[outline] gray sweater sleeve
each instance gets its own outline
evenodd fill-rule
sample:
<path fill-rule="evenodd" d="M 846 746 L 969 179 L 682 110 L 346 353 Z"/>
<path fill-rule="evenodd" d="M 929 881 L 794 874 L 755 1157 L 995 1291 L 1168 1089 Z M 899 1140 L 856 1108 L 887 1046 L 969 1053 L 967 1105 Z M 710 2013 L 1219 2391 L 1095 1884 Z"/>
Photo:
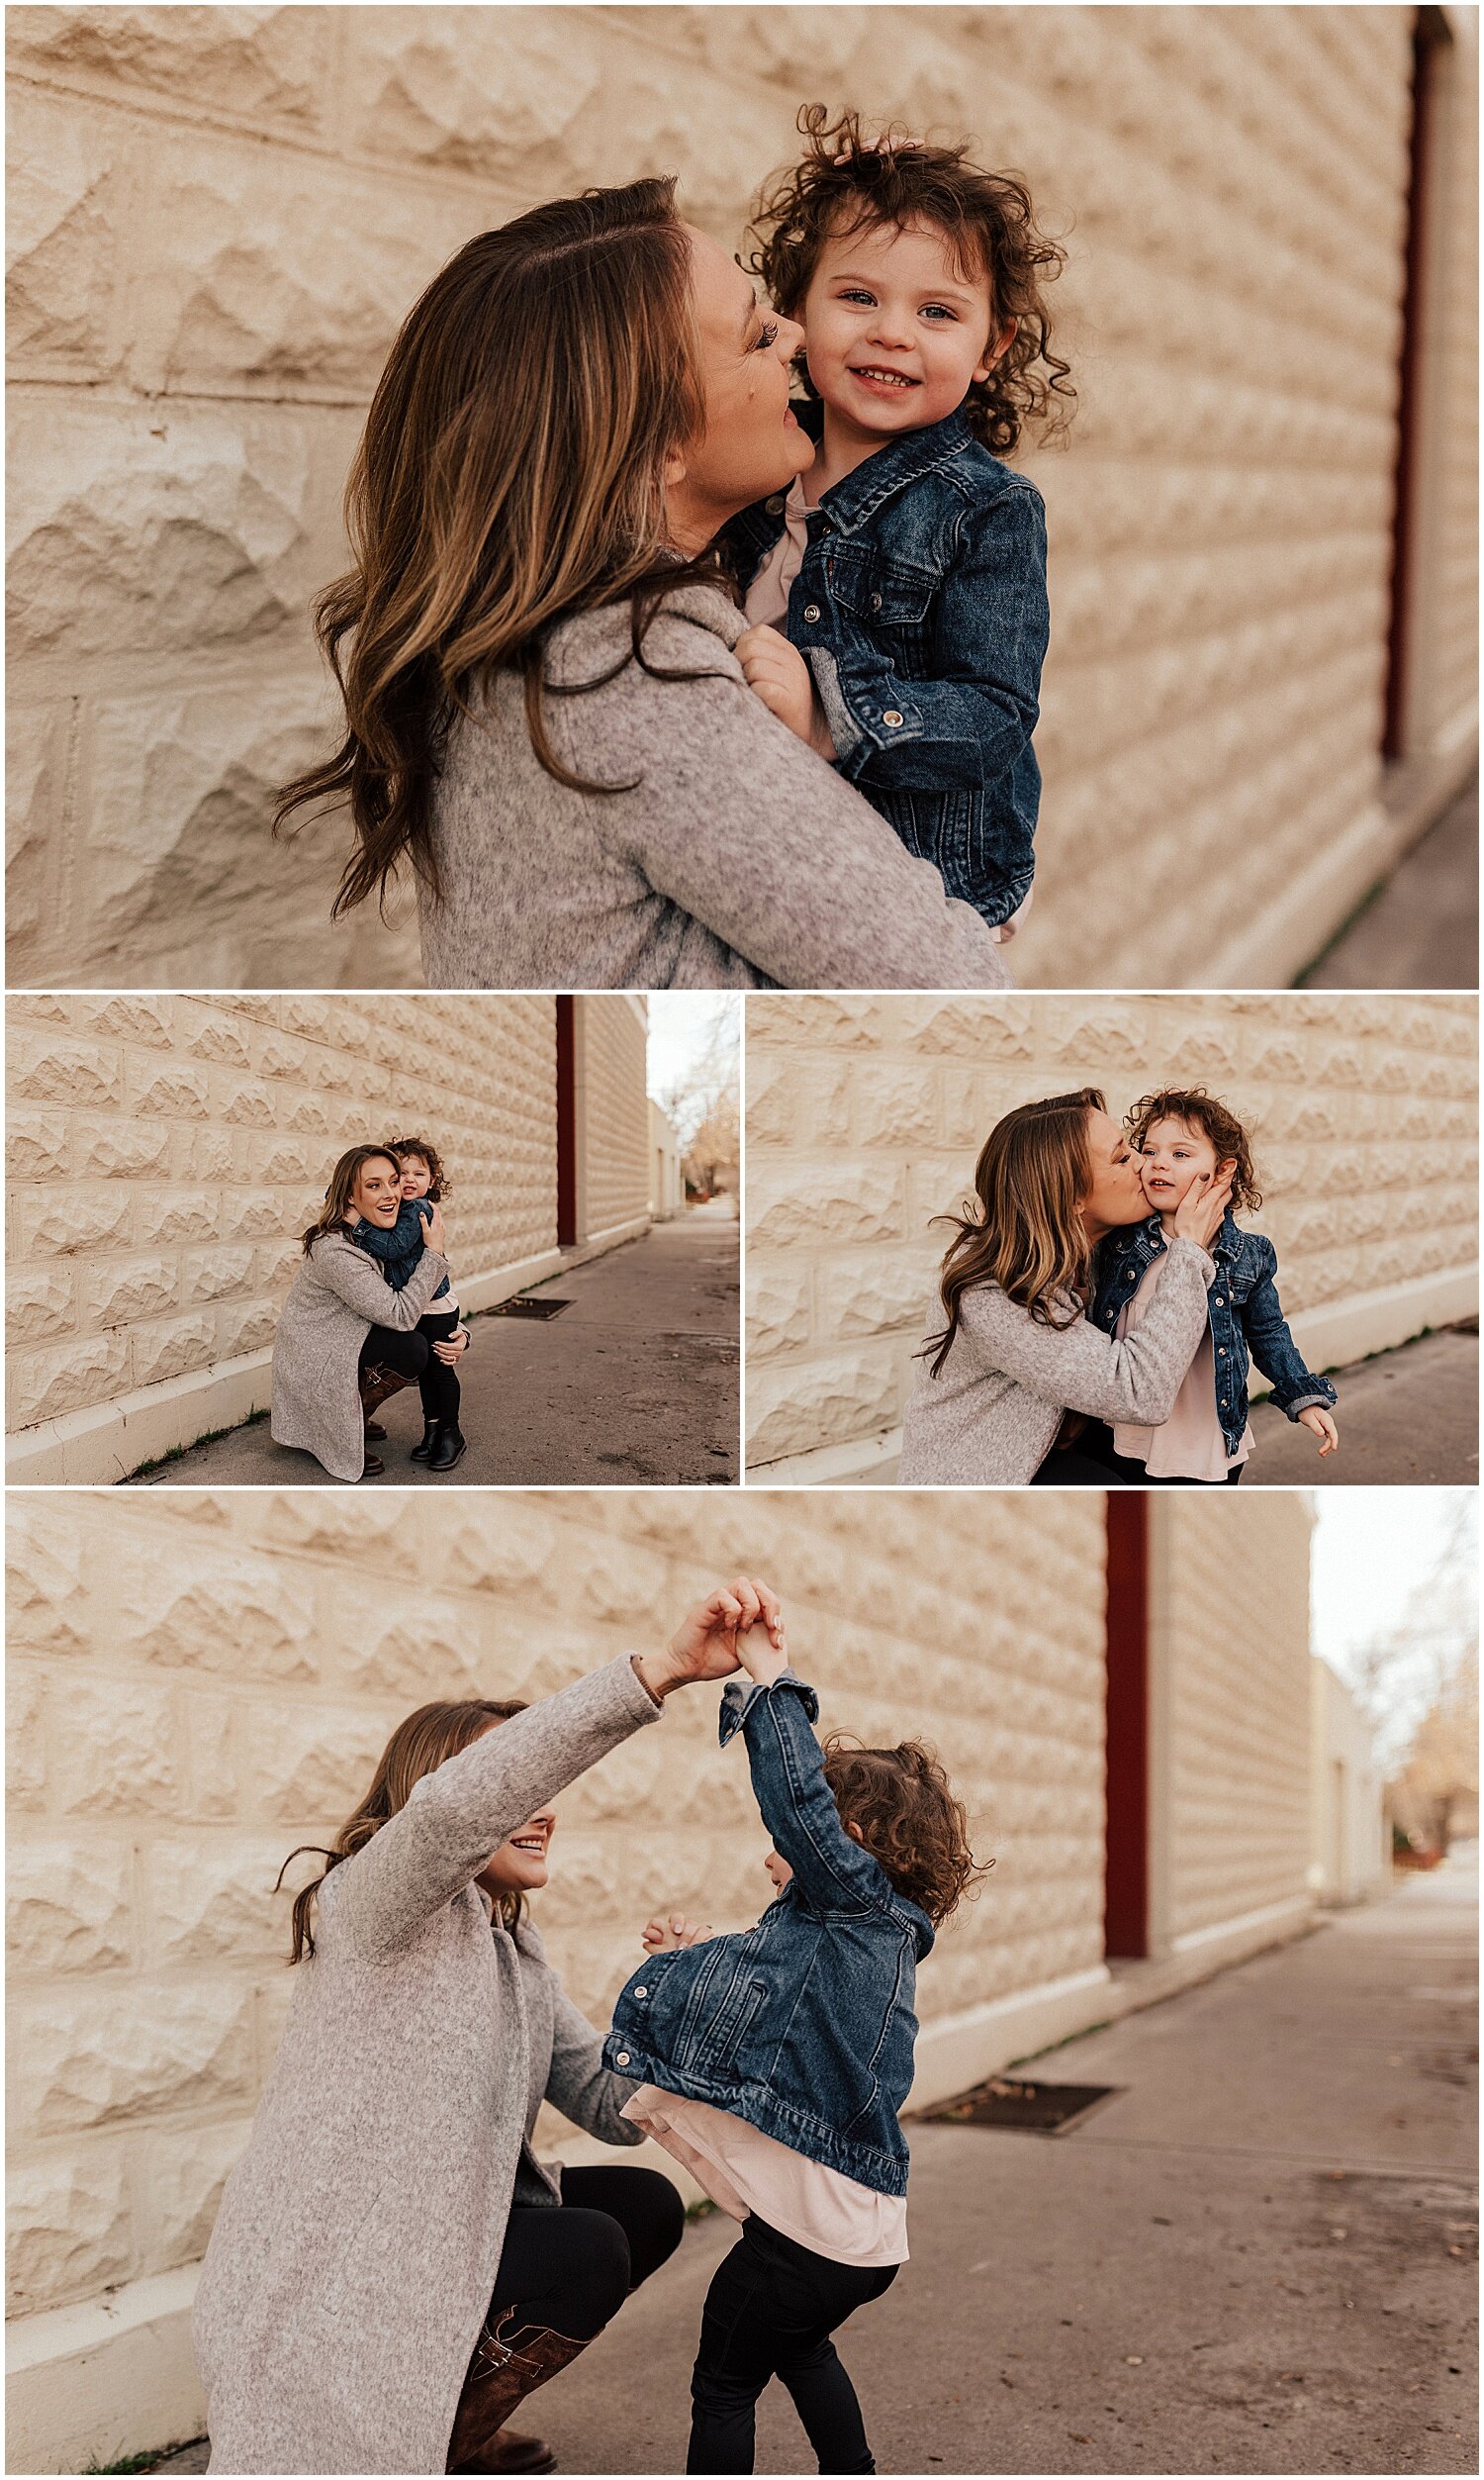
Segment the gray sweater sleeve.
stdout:
<path fill-rule="evenodd" d="M 346 1236 L 331 1232 L 315 1244 L 311 1259 L 317 1278 L 369 1325 L 402 1330 L 414 1328 L 427 1308 L 440 1282 L 449 1272 L 448 1261 L 437 1252 L 425 1249 L 401 1291 L 392 1288 L 377 1263 Z"/>
<path fill-rule="evenodd" d="M 545 2098 L 576 2125 L 609 2145 L 634 2146 L 644 2142 L 644 2131 L 620 2115 L 624 2105 L 638 2088 L 636 2081 L 603 2065 L 603 2039 L 556 1980 L 553 1990 L 553 2042 Z"/>
<path fill-rule="evenodd" d="M 586 749 L 600 743 L 607 779 L 640 784 L 638 794 L 618 802 L 589 796 L 589 815 L 602 838 L 620 847 L 655 887 L 782 987 L 1001 989 L 1011 983 L 999 946 L 972 907 L 948 897 L 935 866 L 912 857 L 881 814 L 754 698 L 735 656 L 713 631 L 674 612 L 663 612 L 645 637 L 646 660 L 660 670 L 709 672 L 715 677 L 666 682 L 628 666 L 611 685 L 565 704 L 568 763 L 581 772 Z"/>
<path fill-rule="evenodd" d="M 417 1782 L 408 1801 L 359 1852 L 333 1871 L 335 1928 L 364 1957 L 389 1954 L 415 1937 L 424 1920 L 474 1880 L 495 1851 L 539 1807 L 644 1724 L 659 1720 L 661 1711 L 625 1655 L 504 1722 Z"/>
<path fill-rule="evenodd" d="M 962 1295 L 961 1340 L 982 1369 L 1001 1372 L 1057 1407 L 1097 1418 L 1154 1427 L 1166 1421 L 1207 1323 L 1206 1290 L 1216 1271 L 1212 1259 L 1190 1239 L 1178 1238 L 1171 1242 L 1157 1294 L 1134 1336 L 1116 1341 L 1082 1316 L 1061 1330 L 1040 1325 L 995 1287 L 983 1286 Z"/>

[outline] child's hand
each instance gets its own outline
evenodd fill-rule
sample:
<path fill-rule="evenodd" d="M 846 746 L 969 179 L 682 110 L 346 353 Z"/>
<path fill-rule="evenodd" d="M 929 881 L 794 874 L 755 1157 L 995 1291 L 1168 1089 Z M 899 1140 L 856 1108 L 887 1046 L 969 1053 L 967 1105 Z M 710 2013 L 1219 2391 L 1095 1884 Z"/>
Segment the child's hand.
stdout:
<path fill-rule="evenodd" d="M 777 1598 L 765 1584 L 739 1575 L 730 1585 L 715 1588 L 689 1612 L 658 1663 L 650 1656 L 640 1658 L 640 1674 L 654 1693 L 662 1697 L 673 1687 L 687 1681 L 722 1678 L 744 1666 L 741 1647 L 748 1631 L 760 1624 L 783 1640 L 782 1618 Z"/>
<path fill-rule="evenodd" d="M 1321 1441 L 1319 1453 L 1321 1459 L 1338 1450 L 1339 1442 L 1338 1427 L 1329 1409 L 1312 1404 L 1299 1413 L 1298 1422 L 1312 1431 Z"/>
<path fill-rule="evenodd" d="M 799 738 L 814 746 L 815 701 L 812 678 L 802 655 L 781 631 L 765 623 L 746 628 L 734 648 L 750 687 L 766 707 Z"/>
<path fill-rule="evenodd" d="M 702 1926 L 676 1912 L 664 1918 L 654 1917 L 647 1923 L 643 1932 L 643 1942 L 646 1952 L 656 1954 L 684 1949 L 708 1939 L 714 1934 L 709 1925 Z"/>
<path fill-rule="evenodd" d="M 423 1218 L 423 1245 L 428 1251 L 447 1256 L 446 1232 L 440 1204 L 434 1203 L 430 1214 Z"/>
<path fill-rule="evenodd" d="M 760 1616 L 750 1629 L 739 1631 L 737 1645 L 739 1663 L 750 1678 L 765 1687 L 771 1686 L 788 1666 L 784 1619 L 778 1599 L 767 1586 L 760 1583 L 756 1586 L 760 1601 Z"/>

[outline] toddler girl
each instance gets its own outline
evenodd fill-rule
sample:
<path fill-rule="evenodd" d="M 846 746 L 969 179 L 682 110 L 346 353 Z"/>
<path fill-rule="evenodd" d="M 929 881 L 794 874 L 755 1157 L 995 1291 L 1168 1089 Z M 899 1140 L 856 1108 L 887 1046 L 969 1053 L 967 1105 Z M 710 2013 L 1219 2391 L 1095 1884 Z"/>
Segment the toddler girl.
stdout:
<path fill-rule="evenodd" d="M 460 1328 L 458 1304 L 449 1280 L 445 1278 L 416 1329 L 429 1342 L 428 1362 L 418 1381 L 424 1423 L 422 1438 L 410 1457 L 439 1473 L 453 1470 L 465 1455 L 468 1445 L 460 1429 L 461 1389 L 454 1359 L 444 1359 L 460 1336 L 459 1351 L 466 1347 L 467 1331 Z M 423 1138 L 403 1138 L 384 1149 L 402 1167 L 402 1203 L 396 1224 L 385 1230 L 362 1218 L 352 1227 L 352 1240 L 376 1258 L 393 1289 L 403 1288 L 423 1251 L 423 1224 L 448 1192 L 437 1148 Z"/>
<path fill-rule="evenodd" d="M 736 1652 L 753 1684 L 724 1691 L 721 1744 L 743 1730 L 758 1803 L 775 1843 L 765 1861 L 778 1896 L 752 1931 L 718 1938 L 681 1919 L 648 1924 L 649 1957 L 620 1992 L 603 2060 L 643 2080 L 624 2112 L 688 2167 L 743 2234 L 710 2283 L 694 2373 L 690 2473 L 751 2472 L 756 2401 L 775 2374 L 788 2389 L 822 2472 L 874 2472 L 856 2393 L 830 2337 L 854 2310 L 884 2293 L 907 2254 L 905 2211 L 908 2153 L 897 2119 L 913 2075 L 915 1968 L 977 1870 L 968 1842 L 965 1812 L 932 1753 L 912 1743 L 887 1751 L 819 1744 L 810 1728 L 817 1697 L 788 1669 L 777 1598 L 758 1586 L 759 1611 L 740 1623 Z"/>
<path fill-rule="evenodd" d="M 752 624 L 736 647 L 748 681 L 770 710 L 851 779 L 916 854 L 937 864 L 949 894 L 966 900 L 1006 938 L 1029 902 L 1041 779 L 1032 744 L 1048 628 L 1044 507 L 1033 483 L 1000 461 L 1030 420 L 1046 422 L 1073 398 L 1066 362 L 1053 353 L 1042 286 L 1065 255 L 1037 230 L 1030 195 L 1018 180 L 974 166 L 966 148 L 864 139 L 855 113 L 828 127 L 824 106 L 799 114 L 806 153 L 760 201 L 752 264 L 778 310 L 804 325 L 809 402 L 794 407 L 818 453 L 793 487 L 744 511 L 724 533 Z"/>
<path fill-rule="evenodd" d="M 1095 1296 L 1089 1314 L 1105 1331 L 1121 1336 L 1136 1329 L 1155 1294 L 1175 1211 L 1192 1183 L 1202 1175 L 1232 1177 L 1232 1201 L 1210 1250 L 1217 1270 L 1208 1291 L 1208 1327 L 1166 1422 L 1154 1429 L 1121 1424 L 1101 1434 L 1101 1453 L 1129 1480 L 1238 1483 L 1253 1443 L 1248 1420 L 1249 1357 L 1271 1383 L 1274 1403 L 1317 1435 L 1321 1458 L 1338 1448 L 1334 1384 L 1306 1368 L 1283 1315 L 1276 1287 L 1276 1253 L 1269 1239 L 1238 1227 L 1234 1210 L 1260 1205 L 1249 1135 L 1232 1110 L 1202 1090 L 1167 1090 L 1142 1097 L 1125 1122 L 1153 1212 L 1149 1221 L 1110 1233 L 1100 1244 Z"/>

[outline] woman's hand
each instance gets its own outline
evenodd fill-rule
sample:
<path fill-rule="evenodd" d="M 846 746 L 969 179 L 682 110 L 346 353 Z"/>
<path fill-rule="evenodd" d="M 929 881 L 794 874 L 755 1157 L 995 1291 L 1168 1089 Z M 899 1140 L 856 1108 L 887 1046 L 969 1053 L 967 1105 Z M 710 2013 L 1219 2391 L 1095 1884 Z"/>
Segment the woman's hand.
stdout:
<path fill-rule="evenodd" d="M 781 631 L 764 623 L 745 629 L 735 648 L 749 686 L 762 703 L 799 738 L 832 761 L 837 753 L 816 702 L 812 677 L 802 655 Z"/>
<path fill-rule="evenodd" d="M 1221 1225 L 1232 1194 L 1233 1169 L 1229 1168 L 1223 1173 L 1198 1176 L 1182 1198 L 1173 1218 L 1172 1236 L 1190 1239 L 1207 1253 Z"/>
<path fill-rule="evenodd" d="M 445 1366 L 455 1366 L 469 1346 L 470 1338 L 467 1328 L 459 1327 L 451 1338 L 435 1341 L 431 1347 L 434 1354 Z"/>
<path fill-rule="evenodd" d="M 714 1934 L 709 1925 L 702 1926 L 690 1920 L 682 1914 L 676 1913 L 665 1918 L 655 1917 L 647 1923 L 643 1932 L 643 1942 L 646 1952 L 656 1954 L 684 1949 L 708 1939 Z"/>
<path fill-rule="evenodd" d="M 1339 1442 L 1338 1426 L 1329 1410 L 1321 1406 L 1311 1405 L 1300 1412 L 1297 1417 L 1299 1423 L 1309 1429 L 1321 1440 L 1319 1454 L 1321 1459 L 1338 1450 Z"/>
<path fill-rule="evenodd" d="M 446 1256 L 446 1233 L 441 1206 L 434 1201 L 430 1213 L 424 1218 L 423 1227 L 424 1248 Z"/>
<path fill-rule="evenodd" d="M 740 1576 L 729 1586 L 717 1586 L 689 1612 L 662 1655 L 635 1657 L 635 1669 L 643 1682 L 658 1700 L 686 1682 L 727 1677 L 743 1666 L 738 1643 L 754 1626 L 763 1628 L 780 1649 L 783 1643 L 783 1621 L 777 1596 L 761 1581 Z"/>

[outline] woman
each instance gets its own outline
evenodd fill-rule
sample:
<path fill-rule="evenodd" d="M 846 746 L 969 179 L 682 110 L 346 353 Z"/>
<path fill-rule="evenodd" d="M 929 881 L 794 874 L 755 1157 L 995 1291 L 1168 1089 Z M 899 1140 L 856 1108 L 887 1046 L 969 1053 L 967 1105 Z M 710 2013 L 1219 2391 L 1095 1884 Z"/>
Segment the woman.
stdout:
<path fill-rule="evenodd" d="M 294 1907 L 295 1994 L 246 2150 L 229 2179 L 199 2283 L 192 2335 L 209 2401 L 213 2471 L 311 2474 L 510 2469 L 495 2441 L 515 2403 L 577 2356 L 627 2295 L 677 2244 L 683 2217 L 673 2189 L 636 2170 L 548 2175 L 529 2145 L 542 2098 L 608 2143 L 639 2140 L 619 2114 L 635 2083 L 602 2067 L 600 2038 L 566 1997 L 523 1914 L 526 1893 L 546 1882 L 553 1795 L 648 1722 L 678 1686 L 734 1672 L 738 1632 L 779 1612 L 767 1586 L 742 1577 L 692 1608 L 663 1654 L 622 1657 L 532 1707 L 481 1701 L 421 1707 L 394 1732 L 369 1791 Z"/>
<path fill-rule="evenodd" d="M 991 934 L 863 799 L 759 703 L 733 650 L 746 622 L 713 542 L 726 520 L 803 471 L 815 452 L 788 407 L 798 327 L 759 310 L 750 281 L 712 239 L 679 220 L 669 179 L 547 204 L 464 245 L 406 321 L 377 391 L 346 495 L 355 568 L 321 598 L 316 624 L 345 701 L 346 736 L 334 757 L 285 790 L 277 823 L 316 801 L 349 802 L 357 839 L 335 909 L 386 892 L 403 865 L 418 883 L 424 975 L 432 988 L 895 987 L 1001 988 L 1008 979 Z M 913 728 L 890 709 L 881 727 Z"/>
<path fill-rule="evenodd" d="M 1207 1325 L 1206 1291 L 1216 1269 L 1208 1252 L 1230 1197 L 1231 1177 L 1194 1183 L 1175 1216 L 1163 1282 L 1137 1333 L 1121 1342 L 1086 1321 L 1091 1288 L 1093 1252 L 1104 1233 L 1149 1217 L 1135 1156 L 1097 1090 L 1089 1088 L 1012 1109 L 989 1133 L 975 1168 L 979 1212 L 963 1216 L 944 1260 L 940 1294 L 907 1409 L 898 1478 L 905 1483 L 1109 1482 L 1117 1477 L 1085 1456 L 1053 1449 L 1066 1412 L 1154 1425 L 1165 1419 Z"/>
<path fill-rule="evenodd" d="M 441 1209 L 435 1206 L 425 1225 L 426 1249 L 402 1289 L 393 1289 L 378 1263 L 349 1236 L 359 1218 L 387 1231 L 395 1226 L 401 1202 L 402 1170 L 392 1157 L 370 1145 L 345 1151 L 334 1166 L 321 1217 L 303 1234 L 303 1259 L 274 1333 L 270 1433 L 278 1444 L 308 1449 L 335 1478 L 350 1482 L 385 1469 L 366 1441 L 385 1434 L 369 1420 L 378 1404 L 431 1369 L 430 1348 L 417 1326 L 448 1272 Z M 451 1372 L 468 1341 L 464 1333 L 430 1347 L 432 1358 Z"/>

